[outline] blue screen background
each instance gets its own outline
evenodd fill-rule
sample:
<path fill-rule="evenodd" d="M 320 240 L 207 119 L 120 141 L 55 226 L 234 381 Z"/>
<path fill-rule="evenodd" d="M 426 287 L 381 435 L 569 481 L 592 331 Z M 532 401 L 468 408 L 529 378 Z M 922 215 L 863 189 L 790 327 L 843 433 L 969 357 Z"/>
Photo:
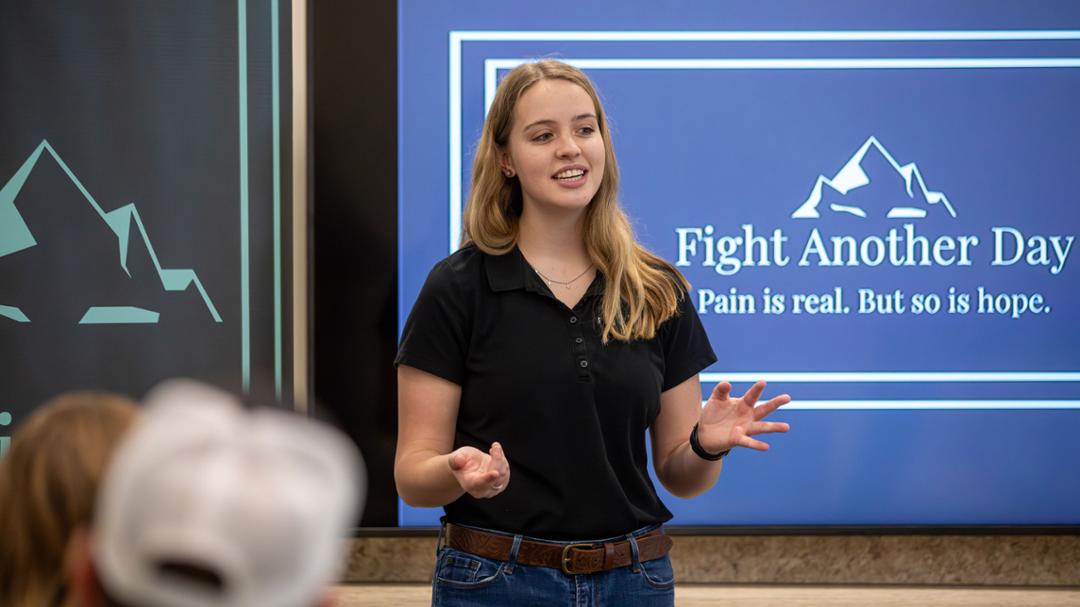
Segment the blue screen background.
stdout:
<path fill-rule="evenodd" d="M 757 376 L 771 381 L 768 393 L 790 392 L 796 403 L 775 418 L 792 423 L 792 433 L 771 437 L 768 454 L 741 450 L 729 457 L 717 486 L 691 501 L 674 498 L 656 484 L 677 525 L 1070 525 L 1080 524 L 1080 445 L 1072 438 L 1080 427 L 1080 294 L 1075 250 L 1055 251 L 1080 234 L 1077 159 L 1080 155 L 1080 31 L 1039 39 L 1028 32 L 1080 27 L 1080 6 L 1066 2 L 909 2 L 899 6 L 860 2 L 548 2 L 541 5 L 523 2 L 404 0 L 399 5 L 400 318 L 402 325 L 430 268 L 452 251 L 452 219 L 467 193 L 473 148 L 483 123 L 486 92 L 513 62 L 547 56 L 580 62 L 602 93 L 622 174 L 621 198 L 641 241 L 684 271 L 719 361 L 702 375 L 705 394 L 720 378 L 734 378 L 738 392 Z M 831 236 L 881 240 L 909 229 L 929 242 L 975 236 L 967 264 L 940 264 L 823 265 L 813 253 L 798 265 L 815 230 L 831 255 Z M 703 239 L 693 255 L 680 242 L 679 231 L 709 227 L 719 236 L 782 234 L 785 264 L 745 266 L 726 276 L 705 263 Z M 842 193 L 825 187 L 818 218 L 794 218 L 820 176 L 834 181 L 839 171 L 871 137 L 877 142 L 859 164 L 870 184 Z M 603 39 L 615 32 L 757 32 L 822 32 L 823 41 L 778 34 L 766 40 Z M 902 167 L 914 163 L 928 191 L 944 194 L 955 215 L 923 198 L 915 181 L 911 198 L 889 157 Z M 836 293 L 842 291 L 839 314 L 794 313 L 793 297 Z M 904 296 L 903 314 L 860 309 L 859 289 Z M 753 298 L 754 312 L 719 313 L 709 296 L 732 291 Z M 400 504 L 401 526 L 435 525 L 442 511 Z M 1020 297 L 1039 312 L 980 308 L 980 288 L 993 307 Z M 786 297 L 784 313 L 764 313 L 763 290 Z M 896 219 L 883 214 L 895 205 L 921 208 L 926 217 Z M 914 296 L 941 302 L 937 312 L 912 308 Z M 832 203 L 865 209 L 867 218 L 827 209 Z M 899 371 L 936 374 L 893 382 L 887 374 Z M 530 32 L 563 32 L 562 39 L 529 40 Z M 911 40 L 882 40 L 876 32 L 903 32 Z M 967 294 L 969 310 L 949 300 Z M 656 59 L 682 60 L 657 69 Z"/>

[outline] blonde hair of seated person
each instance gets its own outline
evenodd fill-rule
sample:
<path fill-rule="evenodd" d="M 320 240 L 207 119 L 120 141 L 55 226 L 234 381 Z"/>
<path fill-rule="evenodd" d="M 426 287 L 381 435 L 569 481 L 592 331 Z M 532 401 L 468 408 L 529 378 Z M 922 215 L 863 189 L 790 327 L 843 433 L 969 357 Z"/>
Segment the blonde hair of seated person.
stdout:
<path fill-rule="evenodd" d="M 115 394 L 96 392 L 73 392 L 56 397 L 34 412 L 16 429 L 9 451 L 0 461 L 0 574 L 0 605 L 7 607 L 34 607 L 57 604 L 62 594 L 65 550 L 72 534 L 77 528 L 89 525 L 93 519 L 95 496 L 113 449 L 135 419 L 137 407 L 133 401 Z"/>

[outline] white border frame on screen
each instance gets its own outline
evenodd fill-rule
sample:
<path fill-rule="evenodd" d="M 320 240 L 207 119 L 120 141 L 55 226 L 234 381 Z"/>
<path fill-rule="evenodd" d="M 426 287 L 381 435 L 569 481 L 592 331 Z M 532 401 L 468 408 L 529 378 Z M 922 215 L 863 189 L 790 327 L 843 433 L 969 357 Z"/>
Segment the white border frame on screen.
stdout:
<path fill-rule="evenodd" d="M 456 251 L 461 232 L 462 188 L 461 169 L 462 47 L 465 42 L 585 41 L 644 42 L 799 42 L 886 41 L 1021 41 L 1080 40 L 1080 30 L 1004 30 L 996 31 L 690 31 L 626 31 L 451 31 L 449 38 L 449 136 L 449 252 Z M 685 69 L 736 70 L 759 69 L 959 69 L 1080 68 L 1080 58 L 1047 58 L 1002 58 L 722 59 L 694 58 L 562 59 L 582 69 Z M 761 378 L 780 383 L 1023 383 L 1080 382 L 1080 372 L 830 372 L 700 373 L 702 383 L 751 382 Z M 790 403 L 785 409 L 822 410 L 923 410 L 1080 409 L 1080 400 L 863 400 L 807 400 Z M 485 113 L 494 96 L 498 69 L 510 69 L 530 59 L 520 58 L 489 58 L 484 61 L 485 85 Z"/>

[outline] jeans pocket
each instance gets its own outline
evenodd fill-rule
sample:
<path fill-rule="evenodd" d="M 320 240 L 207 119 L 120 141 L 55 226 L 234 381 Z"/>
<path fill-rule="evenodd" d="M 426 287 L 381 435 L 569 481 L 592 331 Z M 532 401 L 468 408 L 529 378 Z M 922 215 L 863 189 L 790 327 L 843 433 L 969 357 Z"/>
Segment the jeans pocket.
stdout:
<path fill-rule="evenodd" d="M 458 588 L 479 588 L 487 586 L 493 582 L 502 574 L 503 566 L 501 562 L 453 549 L 443 547 L 436 564 L 435 577 L 435 582 Z"/>
<path fill-rule="evenodd" d="M 664 589 L 672 588 L 675 582 L 672 565 L 669 556 L 665 555 L 663 557 L 640 563 L 640 571 L 642 576 L 650 586 L 657 588 Z"/>

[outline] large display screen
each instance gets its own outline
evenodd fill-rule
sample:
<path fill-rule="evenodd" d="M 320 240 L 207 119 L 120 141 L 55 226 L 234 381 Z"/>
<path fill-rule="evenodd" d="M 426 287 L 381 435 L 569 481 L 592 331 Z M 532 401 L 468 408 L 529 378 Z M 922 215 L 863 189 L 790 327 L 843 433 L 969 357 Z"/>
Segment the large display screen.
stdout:
<path fill-rule="evenodd" d="M 68 390 L 107 390 L 138 397 L 163 379 L 182 376 L 210 382 L 267 403 L 286 399 L 294 389 L 288 362 L 292 353 L 291 275 L 292 198 L 289 159 L 292 155 L 290 5 L 276 0 L 241 0 L 217 3 L 1 3 L 0 8 L 0 124 L 0 384 L 0 458 L 7 451 L 12 432 L 45 400 Z"/>
<path fill-rule="evenodd" d="M 400 4 L 400 321 L 402 325 L 431 267 L 457 247 L 475 143 L 499 78 L 519 63 L 542 57 L 559 58 L 586 70 L 602 94 L 622 175 L 620 198 L 642 243 L 680 268 L 720 361 L 700 375 L 706 396 L 718 380 L 732 380 L 739 392 L 759 377 L 770 381 L 767 394 L 791 393 L 795 401 L 775 416 L 792 424 L 791 433 L 772 437 L 769 453 L 740 450 L 727 459 L 721 479 L 711 491 L 690 501 L 674 498 L 655 483 L 678 525 L 1080 525 L 1080 441 L 1080 262 L 1075 241 L 1080 232 L 1080 113 L 1080 28 L 1080 6 L 1070 3 L 972 2 L 968 3 L 750 2 L 657 3 L 632 1 L 517 3 L 481 1 L 466 4 L 413 0 Z M 400 506 L 403 526 L 436 524 L 441 511 Z"/>

